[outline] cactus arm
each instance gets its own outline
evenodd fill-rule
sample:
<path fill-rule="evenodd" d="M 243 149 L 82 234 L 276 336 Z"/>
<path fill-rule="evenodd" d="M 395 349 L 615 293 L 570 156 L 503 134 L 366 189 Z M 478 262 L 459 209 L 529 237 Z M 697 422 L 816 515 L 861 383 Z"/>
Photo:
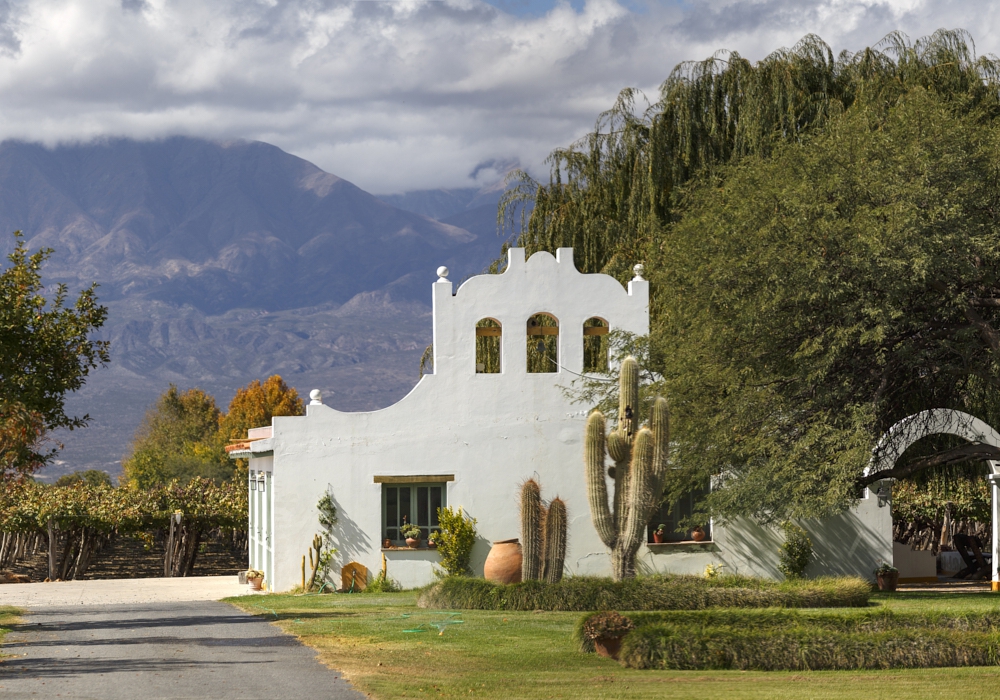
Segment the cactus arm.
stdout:
<path fill-rule="evenodd" d="M 540 487 L 536 481 L 530 479 L 522 485 L 520 506 L 522 551 L 523 555 L 522 564 L 522 581 L 539 580 L 541 569 L 541 548 L 542 544 L 541 533 L 541 504 Z"/>
<path fill-rule="evenodd" d="M 653 433 L 654 447 L 652 467 L 652 479 L 649 491 L 650 500 L 645 504 L 648 511 L 647 520 L 652 517 L 662 498 L 664 485 L 667 478 L 669 467 L 669 445 L 670 441 L 669 420 L 669 412 L 667 402 L 663 397 L 657 397 L 654 402 L 650 417 L 650 427 Z"/>
<path fill-rule="evenodd" d="M 638 363 L 634 357 L 630 356 L 623 361 L 620 369 L 619 386 L 619 410 L 617 430 L 625 439 L 630 444 L 640 422 L 639 409 L 639 370 Z"/>
<path fill-rule="evenodd" d="M 654 448 L 653 432 L 647 428 L 643 428 L 636 435 L 630 472 L 626 502 L 625 526 L 622 533 L 623 545 L 626 550 L 634 552 L 642 542 L 642 532 L 647 523 L 646 506 L 650 499 L 650 491 L 653 486 L 652 468 Z"/>
<path fill-rule="evenodd" d="M 593 411 L 587 419 L 585 439 L 585 468 L 588 499 L 593 523 L 603 543 L 609 548 L 613 548 L 617 539 L 617 529 L 609 506 L 605 473 L 605 419 L 601 411 Z"/>

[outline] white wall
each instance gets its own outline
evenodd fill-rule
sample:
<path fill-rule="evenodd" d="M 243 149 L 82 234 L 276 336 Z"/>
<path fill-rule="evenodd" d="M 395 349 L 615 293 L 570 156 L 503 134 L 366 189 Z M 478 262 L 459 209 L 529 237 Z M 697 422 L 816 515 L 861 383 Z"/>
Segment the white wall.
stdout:
<path fill-rule="evenodd" d="M 455 475 L 447 487 L 447 503 L 478 519 L 479 539 L 473 553 L 472 568 L 480 575 L 492 541 L 519 537 L 517 498 L 521 482 L 533 476 L 541 483 L 543 499 L 559 496 L 567 503 L 569 522 L 567 574 L 609 574 L 609 556 L 591 524 L 585 488 L 582 439 L 588 406 L 571 403 L 563 391 L 583 368 L 583 322 L 594 315 L 609 321 L 611 328 L 642 334 L 648 333 L 648 282 L 635 279 L 626 289 L 608 275 L 581 275 L 573 265 L 571 249 L 536 254 L 525 262 L 523 249 L 511 249 L 504 274 L 472 277 L 453 295 L 451 282 L 438 280 L 433 286 L 434 330 L 434 374 L 426 376 L 397 404 L 375 412 L 343 413 L 322 405 L 309 405 L 306 417 L 275 417 L 272 439 L 254 445 L 274 451 L 274 573 L 271 590 L 287 590 L 299 582 L 301 559 L 318 528 L 316 502 L 329 490 L 339 511 L 337 542 L 342 564 L 358 560 L 374 573 L 381 567 L 381 487 L 375 476 Z M 707 563 L 722 562 L 735 572 L 776 575 L 776 542 L 770 532 L 749 524 L 738 528 L 717 528 L 715 544 L 640 550 L 641 564 L 650 569 L 701 573 Z M 885 548 L 885 515 L 863 505 L 834 523 L 831 538 L 819 537 L 824 571 L 855 570 L 859 555 L 869 570 L 867 553 L 846 558 L 836 553 L 850 545 L 856 551 Z M 531 314 L 547 312 L 559 320 L 559 372 L 547 374 L 526 374 L 526 323 Z M 475 325 L 486 316 L 502 322 L 503 373 L 475 374 Z M 389 576 L 408 587 L 432 582 L 436 552 L 387 550 Z"/>

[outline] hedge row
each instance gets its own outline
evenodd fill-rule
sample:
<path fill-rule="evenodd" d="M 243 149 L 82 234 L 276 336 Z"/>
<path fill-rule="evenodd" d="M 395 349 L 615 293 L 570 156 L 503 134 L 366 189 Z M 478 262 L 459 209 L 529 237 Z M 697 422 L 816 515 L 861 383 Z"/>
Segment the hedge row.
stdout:
<path fill-rule="evenodd" d="M 619 659 L 624 666 L 641 669 L 701 670 L 722 669 L 755 670 L 834 670 L 997 665 L 1000 646 L 1000 612 L 953 615 L 938 613 L 895 613 L 886 610 L 839 612 L 716 609 L 699 611 L 639 612 L 627 614 L 637 628 L 624 637 Z M 593 651 L 593 643 L 581 634 L 587 615 L 577 625 L 576 638 L 583 651 Z"/>
<path fill-rule="evenodd" d="M 968 632 L 946 629 L 905 629 L 868 633 L 837 632 L 815 627 L 798 627 L 760 630 L 731 628 L 666 625 L 644 625 L 624 637 L 620 654 L 621 665 L 639 669 L 701 670 L 720 669 L 759 670 L 838 670 L 971 666 L 997 665 L 1000 634 L 987 632 Z"/>
<path fill-rule="evenodd" d="M 420 607 L 446 609 L 593 611 L 612 610 L 645 611 L 662 610 L 698 610 L 715 607 L 756 608 L 775 607 L 801 608 L 832 607 L 862 607 L 867 605 L 871 591 L 870 583 L 858 578 L 825 578 L 780 582 L 732 576 L 713 579 L 690 576 L 657 575 L 616 582 L 605 578 L 571 577 L 554 584 L 535 581 L 504 585 L 480 579 L 448 577 L 425 591 L 418 600 Z"/>

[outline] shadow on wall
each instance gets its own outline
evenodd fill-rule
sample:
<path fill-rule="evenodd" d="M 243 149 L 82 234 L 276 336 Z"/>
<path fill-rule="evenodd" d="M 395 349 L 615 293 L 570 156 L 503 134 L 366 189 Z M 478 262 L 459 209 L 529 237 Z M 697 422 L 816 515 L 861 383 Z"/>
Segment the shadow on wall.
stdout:
<path fill-rule="evenodd" d="M 492 547 L 492 543 L 477 533 L 470 557 L 469 566 L 474 577 L 482 577 L 484 574 L 484 567 L 486 559 Z"/>
<path fill-rule="evenodd" d="M 337 499 L 333 491 L 332 485 L 328 485 L 327 490 L 337 511 L 338 523 L 334 529 L 333 540 L 339 552 L 343 565 L 356 560 L 362 555 L 369 553 L 372 549 L 371 544 L 366 534 L 350 516 L 344 507 Z"/>
<path fill-rule="evenodd" d="M 860 575 L 874 581 L 873 572 L 880 559 L 879 552 L 884 551 L 886 545 L 877 531 L 868 525 L 852 510 L 827 519 L 820 523 L 816 521 L 809 521 L 802 524 L 808 531 L 813 542 L 815 555 L 806 572 L 808 576 L 829 575 Z"/>
<path fill-rule="evenodd" d="M 782 536 L 776 531 L 744 518 L 738 518 L 717 532 L 723 554 L 724 564 L 729 573 L 780 579 L 784 578 L 778 568 L 778 549 L 783 541 Z"/>

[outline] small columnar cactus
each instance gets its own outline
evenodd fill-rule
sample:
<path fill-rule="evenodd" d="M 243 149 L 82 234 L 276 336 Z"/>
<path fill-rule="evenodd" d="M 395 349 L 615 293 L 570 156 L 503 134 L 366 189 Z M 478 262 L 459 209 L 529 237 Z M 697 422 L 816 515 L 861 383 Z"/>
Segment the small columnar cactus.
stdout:
<path fill-rule="evenodd" d="M 565 503 L 557 496 L 549 505 L 546 515 L 544 533 L 542 579 L 549 583 L 556 583 L 561 580 L 564 568 L 566 550 L 567 528 L 567 515 Z"/>
<path fill-rule="evenodd" d="M 669 440 L 669 419 L 666 401 L 659 397 L 655 400 L 651 411 L 649 427 L 637 428 L 640 424 L 638 393 L 638 363 L 630 356 L 621 364 L 619 416 L 616 429 L 606 436 L 605 415 L 595 410 L 587 419 L 585 439 L 585 460 L 588 496 L 593 523 L 602 541 L 611 550 L 613 577 L 618 580 L 635 576 L 635 556 L 642 541 L 644 528 L 659 506 L 667 473 L 667 459 Z M 615 488 L 612 502 L 609 506 L 605 474 L 605 452 L 616 462 L 612 472 Z"/>
<path fill-rule="evenodd" d="M 539 484 L 533 479 L 528 479 L 521 488 L 520 507 L 522 554 L 522 580 L 536 580 L 540 577 L 542 561 L 542 538 L 541 533 L 543 510 Z"/>
<path fill-rule="evenodd" d="M 522 553 L 522 581 L 543 580 L 553 583 L 561 580 L 564 567 L 567 537 L 567 513 L 565 503 L 557 496 L 548 506 L 542 501 L 540 485 L 534 479 L 530 479 L 522 485 L 520 506 Z"/>

